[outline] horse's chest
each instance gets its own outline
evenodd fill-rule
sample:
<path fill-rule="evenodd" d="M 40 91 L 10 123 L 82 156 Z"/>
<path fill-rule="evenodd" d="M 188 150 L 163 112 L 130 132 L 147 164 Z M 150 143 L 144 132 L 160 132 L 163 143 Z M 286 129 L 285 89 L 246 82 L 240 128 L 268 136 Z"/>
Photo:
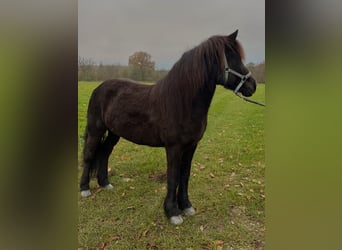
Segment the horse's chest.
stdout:
<path fill-rule="evenodd" d="M 199 136 L 199 140 L 201 139 L 206 129 L 207 125 L 207 119 L 205 119 L 203 120 L 196 125 L 198 126 L 194 126 L 194 133 L 197 134 L 198 138 Z"/>
<path fill-rule="evenodd" d="M 207 120 L 205 119 L 201 119 L 203 120 L 192 121 L 185 125 L 183 125 L 182 134 L 181 132 L 182 141 L 187 142 L 197 141 L 201 140 L 206 129 L 207 124 Z"/>

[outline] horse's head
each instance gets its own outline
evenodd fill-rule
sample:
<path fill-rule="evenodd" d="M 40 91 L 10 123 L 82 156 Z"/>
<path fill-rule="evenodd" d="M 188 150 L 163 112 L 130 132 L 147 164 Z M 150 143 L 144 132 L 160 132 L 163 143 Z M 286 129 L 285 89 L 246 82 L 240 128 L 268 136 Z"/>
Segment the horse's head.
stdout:
<path fill-rule="evenodd" d="M 238 30 L 231 34 L 227 37 L 230 46 L 226 46 L 224 52 L 223 59 L 224 69 L 220 78 L 221 78 L 222 85 L 226 88 L 231 90 L 235 93 L 240 93 L 247 97 L 252 96 L 256 89 L 256 80 L 252 77 L 250 72 L 247 68 L 243 63 L 244 55 L 243 50 L 240 44 L 236 39 L 238 32 Z"/>

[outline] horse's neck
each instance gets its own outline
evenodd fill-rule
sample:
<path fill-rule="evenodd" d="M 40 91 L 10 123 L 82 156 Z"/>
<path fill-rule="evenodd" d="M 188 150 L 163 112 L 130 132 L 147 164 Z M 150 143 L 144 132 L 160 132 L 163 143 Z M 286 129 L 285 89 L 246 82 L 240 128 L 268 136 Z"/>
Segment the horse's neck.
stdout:
<path fill-rule="evenodd" d="M 202 89 L 199 90 L 193 101 L 193 112 L 199 113 L 199 115 L 201 115 L 206 116 L 207 114 L 214 95 L 216 87 L 216 85 L 213 80 L 212 82 L 207 82 Z"/>
<path fill-rule="evenodd" d="M 161 111 L 165 115 L 169 117 L 173 117 L 173 120 L 186 119 L 191 116 L 195 116 L 199 118 L 204 118 L 207 114 L 216 88 L 215 81 L 210 79 L 206 82 L 198 85 L 201 86 L 196 90 L 182 87 L 182 84 L 178 84 L 178 82 L 169 81 L 169 79 L 159 81 L 153 88 L 153 95 L 156 99 Z M 176 84 L 172 86 L 168 84 Z"/>

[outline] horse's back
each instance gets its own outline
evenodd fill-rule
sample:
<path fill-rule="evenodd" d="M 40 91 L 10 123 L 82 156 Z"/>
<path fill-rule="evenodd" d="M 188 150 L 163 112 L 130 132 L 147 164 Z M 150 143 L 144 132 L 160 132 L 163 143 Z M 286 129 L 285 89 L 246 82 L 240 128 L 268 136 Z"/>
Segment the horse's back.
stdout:
<path fill-rule="evenodd" d="M 98 106 L 101 106 L 103 113 L 109 106 L 109 108 L 114 105 L 120 105 L 120 103 L 128 103 L 126 102 L 134 103 L 134 99 L 140 99 L 144 97 L 146 98 L 150 91 L 151 86 L 146 85 L 129 79 L 120 78 L 114 79 L 107 80 L 103 82 L 96 88 L 94 90 L 91 97 L 89 105 L 93 103 Z"/>
<path fill-rule="evenodd" d="M 117 79 L 113 79 L 107 80 L 101 83 L 94 91 L 94 92 L 98 92 L 102 100 L 106 100 L 108 98 L 112 98 L 120 94 L 127 94 L 135 92 L 145 92 L 149 90 L 150 86 L 128 79 L 123 78 L 119 78 Z M 107 98 L 105 99 L 102 98 Z"/>

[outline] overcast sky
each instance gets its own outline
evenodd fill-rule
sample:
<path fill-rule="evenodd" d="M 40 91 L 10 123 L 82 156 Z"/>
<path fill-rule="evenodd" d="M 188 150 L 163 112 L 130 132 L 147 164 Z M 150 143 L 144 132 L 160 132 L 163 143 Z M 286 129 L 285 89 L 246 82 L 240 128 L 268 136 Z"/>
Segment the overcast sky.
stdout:
<path fill-rule="evenodd" d="M 170 69 L 173 65 L 185 51 L 195 46 L 212 35 L 227 35 L 239 29 L 238 38 L 244 47 L 246 55 L 246 63 L 252 62 L 257 63 L 265 60 L 265 7 L 264 0 L 169 0 L 79 0 L 78 5 L 78 44 L 79 56 L 91 58 L 98 63 L 127 65 L 129 56 L 138 51 L 148 52 L 156 63 L 157 69 Z"/>

